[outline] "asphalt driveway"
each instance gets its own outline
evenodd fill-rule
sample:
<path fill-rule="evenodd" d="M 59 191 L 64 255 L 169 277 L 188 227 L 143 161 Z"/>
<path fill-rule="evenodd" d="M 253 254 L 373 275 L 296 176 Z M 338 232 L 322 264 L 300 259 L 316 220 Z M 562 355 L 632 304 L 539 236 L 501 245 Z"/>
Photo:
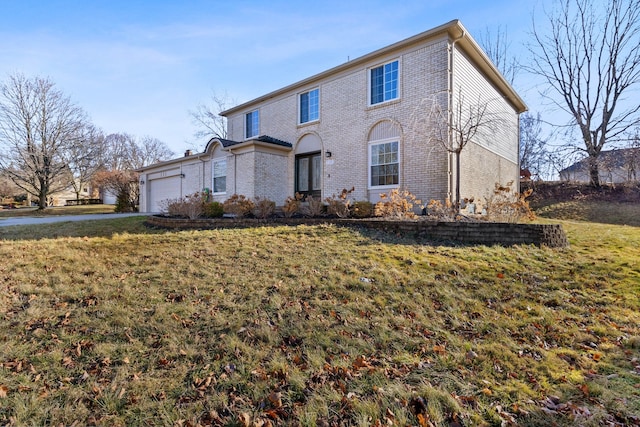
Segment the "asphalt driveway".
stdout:
<path fill-rule="evenodd" d="M 23 225 L 32 225 L 52 223 L 61 222 L 78 221 L 97 220 L 112 219 L 133 216 L 148 216 L 148 213 L 107 213 L 103 214 L 68 215 L 55 216 L 37 217 L 28 217 L 0 218 L 0 227 L 6 226 Z"/>

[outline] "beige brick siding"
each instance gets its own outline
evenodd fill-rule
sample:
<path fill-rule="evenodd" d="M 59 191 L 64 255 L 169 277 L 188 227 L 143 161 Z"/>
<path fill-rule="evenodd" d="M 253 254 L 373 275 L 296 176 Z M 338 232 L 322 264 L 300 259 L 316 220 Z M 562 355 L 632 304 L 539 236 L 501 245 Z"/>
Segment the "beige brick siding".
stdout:
<path fill-rule="evenodd" d="M 429 42 L 426 46 L 413 47 L 376 60 L 343 73 L 309 85 L 293 93 L 288 93 L 260 104 L 260 133 L 290 142 L 295 145 L 306 133 L 315 132 L 322 142 L 323 150 L 332 152 L 332 158 L 324 157 L 322 191 L 323 198 L 338 193 L 341 189 L 355 187 L 352 197 L 358 200 L 378 200 L 379 191 L 369 188 L 368 181 L 369 132 L 378 123 L 385 120 L 398 123 L 401 131 L 400 144 L 400 185 L 426 201 L 432 198 L 445 199 L 447 192 L 448 173 L 446 152 L 439 146 L 430 145 L 412 131 L 409 124 L 413 114 L 420 114 L 422 101 L 447 90 L 448 44 L 446 38 Z M 368 106 L 369 69 L 392 60 L 398 60 L 400 69 L 399 99 L 380 105 Z M 317 87 L 320 91 L 320 121 L 304 125 L 298 125 L 298 94 Z M 244 136 L 244 115 L 257 107 L 252 106 L 246 110 L 230 116 L 228 122 L 229 139 L 242 140 Z M 288 159 L 288 169 L 284 175 L 287 179 L 285 192 L 287 196 L 294 193 L 295 154 L 291 153 Z"/>
<path fill-rule="evenodd" d="M 317 136 L 318 143 L 307 145 L 322 150 L 322 197 L 328 197 L 346 188 L 355 187 L 352 197 L 357 200 L 378 201 L 381 192 L 388 192 L 389 188 L 369 187 L 369 148 L 371 141 L 384 137 L 384 129 L 375 127 L 381 123 L 389 123 L 398 135 L 400 176 L 399 187 L 409 190 L 426 204 L 430 199 L 444 200 L 454 192 L 453 158 L 440 143 L 427 141 L 425 125 L 415 124 L 427 115 L 433 99 L 438 99 L 442 107 L 448 108 L 451 40 L 446 31 L 384 49 L 296 84 L 230 110 L 227 117 L 227 139 L 244 142 L 245 114 L 258 109 L 260 121 L 258 135 L 266 135 L 291 143 L 292 151 L 271 150 L 258 147 L 239 149 L 231 147 L 222 153 L 218 147 L 214 153 L 202 155 L 208 162 L 185 160 L 178 165 L 184 170 L 183 191 L 190 192 L 211 186 L 211 159 L 227 154 L 227 193 L 214 197 L 221 201 L 235 193 L 251 197 L 268 197 L 280 205 L 295 192 L 295 155 L 309 150 L 297 146 L 304 136 L 310 134 Z M 488 81 L 472 59 L 462 52 L 456 44 L 453 66 L 454 95 L 459 87 L 464 94 L 465 102 L 486 102 L 489 114 L 500 124 L 485 134 L 479 136 L 462 152 L 461 197 L 479 197 L 489 193 L 495 182 L 505 183 L 518 177 L 518 119 L 516 110 L 496 87 Z M 368 104 L 370 69 L 397 59 L 399 67 L 398 99 L 372 106 Z M 319 121 L 299 125 L 298 101 L 300 93 L 319 88 Z"/>

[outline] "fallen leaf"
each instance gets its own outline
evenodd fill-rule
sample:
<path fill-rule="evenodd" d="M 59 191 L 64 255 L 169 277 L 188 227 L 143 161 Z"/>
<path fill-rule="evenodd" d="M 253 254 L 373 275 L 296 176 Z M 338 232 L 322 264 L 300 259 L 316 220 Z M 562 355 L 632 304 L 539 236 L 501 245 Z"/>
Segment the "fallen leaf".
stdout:
<path fill-rule="evenodd" d="M 446 349 L 444 345 L 434 345 L 433 348 L 433 352 L 439 354 L 443 355 L 446 354 Z"/>
<path fill-rule="evenodd" d="M 243 412 L 238 416 L 239 420 L 243 427 L 250 427 L 251 423 L 251 418 L 249 414 L 245 412 Z"/>
<path fill-rule="evenodd" d="M 283 406 L 281 398 L 282 396 L 280 392 L 272 392 L 268 397 L 269 402 L 271 403 L 274 408 L 280 408 Z"/>

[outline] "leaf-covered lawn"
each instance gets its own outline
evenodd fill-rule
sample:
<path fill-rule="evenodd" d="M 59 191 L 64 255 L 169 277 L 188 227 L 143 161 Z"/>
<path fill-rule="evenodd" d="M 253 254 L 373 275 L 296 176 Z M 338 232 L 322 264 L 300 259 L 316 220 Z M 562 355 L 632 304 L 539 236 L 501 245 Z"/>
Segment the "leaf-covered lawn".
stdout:
<path fill-rule="evenodd" d="M 640 228 L 564 223 L 573 246 L 563 250 L 527 246 L 501 247 L 454 247 L 420 244 L 388 235 L 331 226 L 267 227 L 254 229 L 163 232 L 142 229 L 140 217 L 118 222 L 98 221 L 95 230 L 47 226 L 29 230 L 40 239 L 20 238 L 18 227 L 5 232 L 0 247 L 0 424 L 19 425 L 420 425 L 631 425 L 640 423 Z"/>

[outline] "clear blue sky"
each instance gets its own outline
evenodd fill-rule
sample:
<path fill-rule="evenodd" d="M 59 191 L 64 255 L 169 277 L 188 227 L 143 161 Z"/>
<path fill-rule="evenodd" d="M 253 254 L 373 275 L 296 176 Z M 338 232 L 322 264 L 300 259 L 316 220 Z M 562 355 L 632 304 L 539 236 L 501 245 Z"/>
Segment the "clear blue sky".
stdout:
<path fill-rule="evenodd" d="M 516 55 L 524 51 L 523 44 L 531 29 L 531 18 L 534 8 L 539 12 L 545 0 L 405 0 L 396 2 L 388 0 L 295 1 L 139 0 L 64 1 L 50 0 L 0 0 L 0 81 L 14 73 L 50 78 L 60 89 L 89 114 L 93 122 L 107 133 L 125 132 L 138 136 L 149 135 L 165 142 L 179 155 L 188 147 L 201 151 L 207 142 L 193 138 L 195 129 L 188 111 L 207 100 L 213 90 L 241 102 L 249 100 L 395 42 L 458 18 L 476 39 L 501 26 L 511 39 L 511 48 Z M 516 88 L 535 113 L 532 85 L 516 81 Z"/>

